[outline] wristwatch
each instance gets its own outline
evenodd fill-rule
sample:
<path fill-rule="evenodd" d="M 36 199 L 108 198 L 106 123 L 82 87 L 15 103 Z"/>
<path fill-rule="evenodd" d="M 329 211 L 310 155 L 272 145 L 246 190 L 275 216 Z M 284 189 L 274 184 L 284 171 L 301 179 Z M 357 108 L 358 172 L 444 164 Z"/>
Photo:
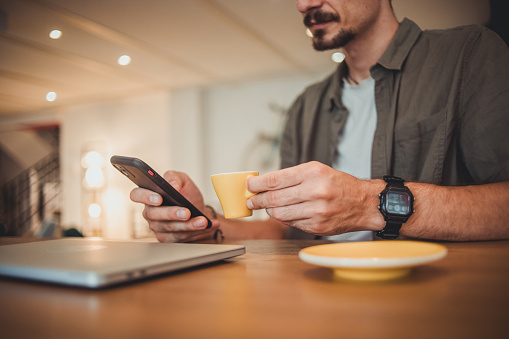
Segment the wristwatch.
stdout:
<path fill-rule="evenodd" d="M 388 176 L 384 176 L 383 178 L 387 183 L 385 189 L 379 194 L 380 202 L 379 209 L 383 216 L 386 223 L 385 228 L 375 234 L 382 239 L 396 239 L 399 235 L 399 231 L 403 223 L 405 223 L 414 212 L 413 204 L 414 202 L 414 198 L 410 190 L 404 184 L 404 180 L 398 177 Z"/>

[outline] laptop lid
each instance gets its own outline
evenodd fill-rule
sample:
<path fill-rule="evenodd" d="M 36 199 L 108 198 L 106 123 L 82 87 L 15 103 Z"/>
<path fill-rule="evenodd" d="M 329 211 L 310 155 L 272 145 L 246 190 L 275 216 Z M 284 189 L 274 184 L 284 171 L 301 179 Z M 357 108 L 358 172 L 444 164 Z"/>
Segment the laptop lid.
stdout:
<path fill-rule="evenodd" d="M 65 238 L 61 239 L 0 246 L 0 275 L 91 288 L 98 288 L 152 276 L 159 274 L 196 266 L 237 256 L 245 253 L 245 246 L 236 245 L 141 242 L 110 241 L 76 238 Z"/>

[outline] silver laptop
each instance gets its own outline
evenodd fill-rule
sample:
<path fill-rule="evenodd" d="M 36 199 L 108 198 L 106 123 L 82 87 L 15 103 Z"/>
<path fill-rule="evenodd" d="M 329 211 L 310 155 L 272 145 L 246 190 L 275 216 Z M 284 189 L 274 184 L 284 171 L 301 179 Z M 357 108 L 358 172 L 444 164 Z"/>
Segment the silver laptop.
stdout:
<path fill-rule="evenodd" d="M 0 275 L 91 288 L 97 288 L 125 282 L 205 264 L 245 254 L 245 247 L 239 245 L 174 243 L 168 244 L 153 242 L 130 242 L 95 240 L 76 238 L 65 238 L 61 239 L 0 246 Z"/>

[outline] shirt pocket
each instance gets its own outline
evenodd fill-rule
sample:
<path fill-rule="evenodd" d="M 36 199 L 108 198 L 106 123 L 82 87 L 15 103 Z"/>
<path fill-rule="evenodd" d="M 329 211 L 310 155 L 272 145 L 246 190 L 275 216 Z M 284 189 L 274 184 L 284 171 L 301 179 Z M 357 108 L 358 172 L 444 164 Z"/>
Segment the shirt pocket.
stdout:
<path fill-rule="evenodd" d="M 394 134 L 394 166 L 393 171 L 394 175 L 401 177 L 407 180 L 431 183 L 440 183 L 443 171 L 443 161 L 444 163 L 446 121 L 447 113 L 445 109 L 424 119 L 415 121 L 409 121 L 396 126 Z"/>

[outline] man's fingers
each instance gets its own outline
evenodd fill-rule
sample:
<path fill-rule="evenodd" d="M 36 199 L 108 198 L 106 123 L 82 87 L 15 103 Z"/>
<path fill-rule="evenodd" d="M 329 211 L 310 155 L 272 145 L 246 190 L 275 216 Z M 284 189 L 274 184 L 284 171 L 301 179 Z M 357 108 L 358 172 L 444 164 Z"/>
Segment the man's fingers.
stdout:
<path fill-rule="evenodd" d="M 277 220 L 282 222 L 287 223 L 294 220 L 298 220 L 306 216 L 300 211 L 302 203 L 297 205 L 286 206 L 274 208 L 267 208 L 266 211 L 269 216 Z"/>
<path fill-rule="evenodd" d="M 171 222 L 163 221 L 150 221 L 149 226 L 151 230 L 157 233 L 160 232 L 168 233 L 175 232 L 187 232 L 204 230 L 207 225 L 207 220 L 203 217 L 197 217 L 187 221 L 183 222 L 175 221 Z"/>
<path fill-rule="evenodd" d="M 151 221 L 149 225 L 150 229 L 154 232 L 157 233 L 163 233 L 178 232 L 185 231 L 191 229 L 190 223 L 182 222 L 172 222 L 170 223 L 162 221 Z"/>
<path fill-rule="evenodd" d="M 298 185 L 307 180 L 326 175 L 331 168 L 317 161 L 312 161 L 306 163 L 276 171 L 267 173 L 263 175 L 250 177 L 247 181 L 247 187 L 251 192 L 256 193 L 272 190 L 276 190 L 290 187 Z"/>
<path fill-rule="evenodd" d="M 306 188 L 302 185 L 297 185 L 299 186 L 294 186 L 284 189 L 268 191 L 263 192 L 256 195 L 252 197 L 248 200 L 248 207 L 255 210 L 258 209 L 264 209 L 298 204 L 309 200 L 308 197 L 308 192 L 302 191 Z"/>
<path fill-rule="evenodd" d="M 256 193 L 285 188 L 290 187 L 297 185 L 302 182 L 301 174 L 297 166 L 276 171 L 264 174 L 265 175 L 255 176 L 249 177 L 247 181 L 247 187 L 250 192 Z"/>
<path fill-rule="evenodd" d="M 189 210 L 185 208 L 176 206 L 165 206 L 159 207 L 145 206 L 143 213 L 144 218 L 149 221 L 186 221 L 192 216 Z M 196 228 L 200 228 L 207 225 L 207 219 L 201 216 L 194 218 L 191 220 Z"/>
<path fill-rule="evenodd" d="M 143 213 L 144 218 L 150 221 L 167 221 L 171 220 L 178 221 L 187 221 L 190 217 L 190 211 L 185 208 L 175 206 L 153 207 L 149 206 L 145 206 Z"/>
<path fill-rule="evenodd" d="M 130 199 L 134 202 L 141 203 L 152 206 L 159 206 L 162 202 L 162 197 L 158 194 L 150 190 L 145 189 L 141 188 L 134 188 L 130 193 Z"/>
<path fill-rule="evenodd" d="M 180 189 L 183 185 L 183 183 L 185 179 L 181 173 L 180 172 L 172 171 L 167 171 L 163 174 L 163 178 L 174 188 L 178 191 L 180 191 Z"/>

